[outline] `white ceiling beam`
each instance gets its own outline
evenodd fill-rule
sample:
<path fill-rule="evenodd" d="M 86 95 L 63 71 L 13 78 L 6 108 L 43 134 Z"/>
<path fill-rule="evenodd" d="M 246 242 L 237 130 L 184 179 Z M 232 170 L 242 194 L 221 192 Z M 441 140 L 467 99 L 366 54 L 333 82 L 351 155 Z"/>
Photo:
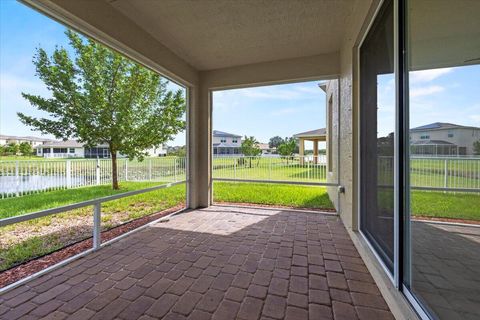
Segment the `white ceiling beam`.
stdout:
<path fill-rule="evenodd" d="M 204 71 L 200 72 L 201 83 L 210 89 L 222 89 L 246 87 L 295 82 L 314 80 L 323 80 L 337 78 L 340 72 L 340 67 L 339 52 L 323 54 L 305 57 L 274 61 L 232 67 L 214 70 Z"/>

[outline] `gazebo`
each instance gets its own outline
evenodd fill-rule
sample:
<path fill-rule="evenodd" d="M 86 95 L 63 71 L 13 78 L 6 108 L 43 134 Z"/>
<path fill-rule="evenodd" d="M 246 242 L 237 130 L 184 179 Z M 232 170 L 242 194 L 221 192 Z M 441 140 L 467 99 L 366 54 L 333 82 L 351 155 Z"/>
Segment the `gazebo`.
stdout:
<path fill-rule="evenodd" d="M 313 141 L 313 162 L 318 164 L 318 142 L 326 141 L 327 132 L 326 134 L 326 128 L 317 129 L 300 133 L 294 135 L 294 139 L 295 138 L 299 140 L 299 150 L 300 162 L 302 165 L 304 161 L 305 141 Z"/>

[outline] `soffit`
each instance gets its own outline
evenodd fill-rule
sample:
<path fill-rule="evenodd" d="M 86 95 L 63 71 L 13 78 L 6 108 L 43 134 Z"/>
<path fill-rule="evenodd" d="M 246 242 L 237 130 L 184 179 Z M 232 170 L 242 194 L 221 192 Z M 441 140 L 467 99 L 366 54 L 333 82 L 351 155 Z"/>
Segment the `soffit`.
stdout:
<path fill-rule="evenodd" d="M 198 70 L 210 70 L 242 65 L 330 53 L 339 51 L 346 27 L 354 4 L 354 0 L 321 1 L 317 0 L 291 1 L 278 0 L 206 1 L 170 0 L 157 1 L 144 0 L 113 0 L 109 2 L 113 7 L 171 50 L 177 55 Z"/>

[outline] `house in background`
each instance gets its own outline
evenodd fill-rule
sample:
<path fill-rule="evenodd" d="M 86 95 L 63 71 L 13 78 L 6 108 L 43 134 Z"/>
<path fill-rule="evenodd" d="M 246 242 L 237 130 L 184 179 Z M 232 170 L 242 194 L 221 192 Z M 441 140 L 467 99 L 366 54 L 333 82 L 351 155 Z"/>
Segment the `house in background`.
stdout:
<path fill-rule="evenodd" d="M 436 122 L 430 124 L 417 127 L 410 130 L 410 146 L 411 154 L 418 155 L 474 155 L 473 143 L 480 140 L 480 127 L 464 126 L 450 123 Z"/>
<path fill-rule="evenodd" d="M 276 147 L 270 148 L 268 143 L 259 143 L 258 146 L 261 150 L 261 155 L 270 155 L 276 153 Z"/>
<path fill-rule="evenodd" d="M 241 136 L 239 135 L 224 132 L 216 130 L 214 130 L 212 136 L 213 155 L 240 155 L 241 153 L 240 147 L 242 142 L 241 140 Z"/>
<path fill-rule="evenodd" d="M 74 140 L 68 140 L 64 141 L 55 141 L 36 146 L 36 155 L 45 158 L 110 158 L 110 152 L 108 146 L 105 144 L 98 145 L 90 148 L 85 146 L 85 144 Z M 160 147 L 152 148 L 146 151 L 149 157 L 162 156 L 166 156 L 167 152 L 161 145 Z M 119 153 L 118 157 L 123 157 Z"/>
<path fill-rule="evenodd" d="M 33 148 L 37 147 L 38 145 L 42 145 L 42 144 L 54 141 L 55 140 L 49 139 L 41 138 L 30 136 L 16 136 L 4 135 L 0 135 L 0 145 L 6 145 L 10 143 L 14 143 L 19 144 L 25 142 L 29 143 Z"/>
<path fill-rule="evenodd" d="M 48 142 L 44 144 L 36 146 L 36 155 L 41 157 L 48 158 L 97 158 L 98 155 L 101 158 L 108 158 L 110 155 L 108 151 L 108 147 L 104 146 L 100 146 L 95 148 L 85 148 L 84 144 L 75 140 L 68 140 L 64 141 L 58 141 Z"/>
<path fill-rule="evenodd" d="M 327 141 L 327 133 L 326 128 L 321 128 L 317 129 L 295 134 L 292 136 L 299 141 L 299 149 L 300 163 L 304 163 L 305 149 L 305 141 L 313 141 L 313 162 L 318 164 L 319 160 L 319 142 Z M 327 142 L 327 151 L 329 146 Z"/>

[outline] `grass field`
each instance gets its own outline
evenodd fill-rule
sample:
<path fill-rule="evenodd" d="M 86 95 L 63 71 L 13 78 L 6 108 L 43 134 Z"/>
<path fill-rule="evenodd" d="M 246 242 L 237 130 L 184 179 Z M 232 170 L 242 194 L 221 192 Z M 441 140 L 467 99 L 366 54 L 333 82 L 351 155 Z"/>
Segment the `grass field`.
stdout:
<path fill-rule="evenodd" d="M 93 208 L 90 206 L 73 210 L 63 213 L 40 218 L 0 228 L 0 271 L 22 262 L 53 251 L 75 242 L 91 237 L 93 224 Z M 102 204 L 102 230 L 107 230 L 124 223 L 142 217 L 185 203 L 185 185 L 181 184 L 171 187 L 157 190 L 108 202 Z M 122 183 L 120 190 L 112 190 L 110 186 L 101 186 L 82 188 L 65 191 L 55 191 L 15 198 L 0 200 L 0 218 L 27 213 L 124 192 L 151 187 L 159 183 L 139 183 L 130 182 Z"/>
<path fill-rule="evenodd" d="M 420 191 L 416 190 L 411 193 L 411 210 L 414 216 L 423 216 L 437 218 L 441 218 L 460 219 L 480 221 L 480 194 L 476 193 L 461 193 Z"/>
<path fill-rule="evenodd" d="M 93 223 L 92 218 L 93 210 L 91 206 L 0 228 L 0 271 L 22 262 L 53 251 L 80 240 L 91 237 Z M 324 187 L 260 183 L 214 182 L 214 202 L 248 203 L 318 209 L 333 209 L 333 206 Z M 54 191 L 14 198 L 0 200 L 0 218 L 4 218 L 110 195 L 153 186 L 159 184 L 152 182 L 121 182 L 121 190 L 112 190 L 109 185 Z M 102 204 L 102 230 L 106 230 L 124 223 L 180 204 L 185 202 L 185 184 L 175 186 L 109 202 Z M 441 218 L 463 219 L 480 221 L 480 194 L 459 194 L 423 191 L 413 191 L 411 204 L 413 215 Z"/>
<path fill-rule="evenodd" d="M 46 158 L 35 156 L 0 156 L 0 161 L 4 161 L 19 160 L 46 160 Z"/>
<path fill-rule="evenodd" d="M 214 197 L 214 201 L 222 202 L 249 203 L 286 206 L 292 207 L 311 208 L 334 209 L 332 202 L 330 200 L 325 187 L 307 186 L 257 183 L 243 183 L 215 182 L 213 190 Z"/>

